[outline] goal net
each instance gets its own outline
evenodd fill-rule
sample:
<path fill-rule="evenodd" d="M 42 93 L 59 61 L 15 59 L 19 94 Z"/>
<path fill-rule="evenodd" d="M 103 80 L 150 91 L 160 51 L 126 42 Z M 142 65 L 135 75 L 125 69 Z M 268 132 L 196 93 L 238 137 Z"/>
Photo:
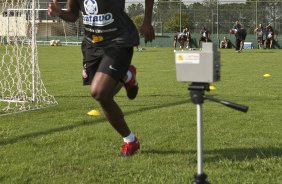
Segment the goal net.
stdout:
<path fill-rule="evenodd" d="M 81 17 L 75 22 L 68 22 L 63 20 L 58 17 L 54 17 L 48 16 L 47 10 L 48 4 L 41 1 L 40 5 L 40 9 L 38 9 L 39 17 L 38 16 L 39 22 L 37 26 L 37 43 L 40 44 L 51 44 L 53 40 L 54 41 L 60 41 L 61 45 L 65 46 L 66 45 L 80 45 L 82 40 L 84 36 L 84 28 L 82 22 L 82 17 Z M 66 9 L 67 7 L 66 2 L 60 2 L 60 7 L 61 5 L 62 9 Z"/>
<path fill-rule="evenodd" d="M 3 0 L 0 5 L 0 82 L 0 116 L 13 113 L 38 109 L 44 108 L 57 103 L 53 95 L 48 94 L 41 78 L 38 62 L 36 39 L 36 35 L 38 19 L 37 20 L 38 14 L 38 0 L 29 1 L 23 0 Z"/>

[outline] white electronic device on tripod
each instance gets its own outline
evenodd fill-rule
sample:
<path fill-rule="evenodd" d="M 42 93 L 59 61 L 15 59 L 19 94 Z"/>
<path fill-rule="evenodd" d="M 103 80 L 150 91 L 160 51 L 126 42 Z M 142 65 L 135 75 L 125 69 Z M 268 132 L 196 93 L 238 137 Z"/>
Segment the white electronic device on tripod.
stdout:
<path fill-rule="evenodd" d="M 209 82 L 207 83 L 218 81 L 220 80 L 220 54 L 216 47 L 214 43 L 209 42 L 207 43 L 203 43 L 202 50 L 182 51 L 176 51 L 175 54 L 176 73 L 177 81 L 184 82 Z"/>

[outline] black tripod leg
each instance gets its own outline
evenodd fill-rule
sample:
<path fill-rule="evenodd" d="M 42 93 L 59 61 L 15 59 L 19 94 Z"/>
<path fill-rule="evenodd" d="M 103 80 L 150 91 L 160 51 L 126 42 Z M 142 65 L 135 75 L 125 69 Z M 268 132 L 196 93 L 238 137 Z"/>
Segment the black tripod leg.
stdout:
<path fill-rule="evenodd" d="M 200 174 L 195 174 L 194 177 L 195 179 L 192 184 L 210 184 L 207 180 L 206 182 L 207 177 L 208 176 L 204 173 Z"/>

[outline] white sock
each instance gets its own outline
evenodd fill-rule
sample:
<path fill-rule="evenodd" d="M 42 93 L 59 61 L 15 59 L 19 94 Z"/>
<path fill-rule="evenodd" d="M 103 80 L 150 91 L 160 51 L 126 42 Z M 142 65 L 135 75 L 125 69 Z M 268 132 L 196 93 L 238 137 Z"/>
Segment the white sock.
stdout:
<path fill-rule="evenodd" d="M 132 77 L 132 73 L 128 70 L 127 74 L 127 78 L 125 82 L 126 83 L 130 81 Z"/>
<path fill-rule="evenodd" d="M 131 132 L 128 136 L 123 138 L 124 142 L 129 143 L 129 142 L 133 142 L 135 139 L 135 135 Z"/>

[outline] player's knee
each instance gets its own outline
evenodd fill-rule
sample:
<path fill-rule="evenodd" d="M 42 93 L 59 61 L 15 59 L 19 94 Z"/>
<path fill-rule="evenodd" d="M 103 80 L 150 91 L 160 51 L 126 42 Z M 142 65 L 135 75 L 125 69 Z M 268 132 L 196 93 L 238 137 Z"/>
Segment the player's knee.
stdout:
<path fill-rule="evenodd" d="M 93 98 L 97 101 L 101 103 L 104 103 L 110 100 L 112 98 L 108 95 L 106 94 L 109 94 L 100 89 L 94 89 L 96 88 L 92 89 L 91 89 L 90 93 Z"/>
<path fill-rule="evenodd" d="M 93 98 L 97 101 L 103 101 L 104 98 L 103 95 L 102 91 L 94 88 L 92 88 L 90 92 L 90 93 L 92 97 Z"/>

